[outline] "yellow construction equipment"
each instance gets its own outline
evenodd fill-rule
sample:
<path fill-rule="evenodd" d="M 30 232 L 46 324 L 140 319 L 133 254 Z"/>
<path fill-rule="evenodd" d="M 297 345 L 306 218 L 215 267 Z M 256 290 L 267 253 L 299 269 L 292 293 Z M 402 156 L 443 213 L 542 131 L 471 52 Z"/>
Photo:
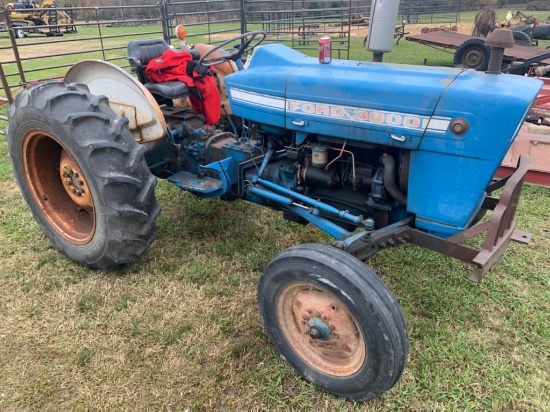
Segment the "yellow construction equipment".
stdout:
<path fill-rule="evenodd" d="M 10 18 L 17 37 L 24 37 L 28 33 L 39 33 L 53 36 L 77 31 L 72 17 L 54 0 L 44 0 L 38 3 L 31 0 L 21 0 L 16 3 L 8 3 L 6 7 L 10 12 Z M 42 30 L 39 26 L 51 26 Z"/>

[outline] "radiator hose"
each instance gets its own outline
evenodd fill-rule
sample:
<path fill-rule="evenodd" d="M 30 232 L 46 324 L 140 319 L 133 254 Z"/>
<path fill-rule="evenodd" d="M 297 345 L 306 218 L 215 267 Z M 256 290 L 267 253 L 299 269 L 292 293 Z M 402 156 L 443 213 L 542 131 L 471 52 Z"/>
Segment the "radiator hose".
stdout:
<path fill-rule="evenodd" d="M 395 177 L 396 171 L 396 167 L 394 158 L 388 154 L 384 154 L 381 159 L 381 161 L 384 167 L 384 187 L 388 192 L 401 206 L 406 207 L 407 202 L 407 198 L 405 194 L 399 189 L 396 183 Z"/>

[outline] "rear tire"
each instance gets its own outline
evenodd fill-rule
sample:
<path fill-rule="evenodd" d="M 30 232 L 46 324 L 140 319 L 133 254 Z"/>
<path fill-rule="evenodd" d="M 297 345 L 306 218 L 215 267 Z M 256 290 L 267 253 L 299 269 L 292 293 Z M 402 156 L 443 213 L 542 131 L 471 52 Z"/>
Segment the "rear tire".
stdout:
<path fill-rule="evenodd" d="M 357 259 L 342 251 L 329 246 L 317 244 L 306 244 L 287 249 L 269 263 L 259 282 L 258 295 L 261 316 L 272 342 L 282 356 L 302 377 L 328 391 L 353 401 L 365 401 L 381 395 L 395 384 L 404 370 L 408 348 L 407 330 L 402 313 L 392 294 L 374 272 Z"/>
<path fill-rule="evenodd" d="M 150 173 L 144 158 L 144 150 L 134 139 L 127 125 L 129 120 L 117 116 L 112 110 L 106 97 L 91 95 L 86 85 L 50 82 L 33 85 L 21 92 L 8 110 L 9 125 L 7 131 L 9 154 L 14 170 L 16 180 L 33 215 L 43 231 L 61 253 L 76 262 L 89 267 L 109 271 L 134 262 L 145 253 L 157 235 L 156 219 L 161 211 L 154 194 L 156 178 Z"/>
<path fill-rule="evenodd" d="M 472 69 L 480 71 L 486 71 L 488 67 L 490 54 L 490 48 L 485 45 L 485 40 L 478 38 L 473 38 L 468 40 L 467 40 L 459 46 L 454 55 L 453 64 L 456 67 L 461 67 L 467 69 Z"/>

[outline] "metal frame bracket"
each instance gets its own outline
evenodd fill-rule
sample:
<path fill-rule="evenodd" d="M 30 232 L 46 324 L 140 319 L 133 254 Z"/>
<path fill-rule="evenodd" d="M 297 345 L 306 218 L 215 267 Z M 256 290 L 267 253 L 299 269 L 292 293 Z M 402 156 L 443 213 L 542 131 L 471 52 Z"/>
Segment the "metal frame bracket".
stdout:
<path fill-rule="evenodd" d="M 409 242 L 471 264 L 475 266 L 468 279 L 475 282 L 480 282 L 485 274 L 496 265 L 501 258 L 510 240 L 517 241 L 525 244 L 530 242 L 531 234 L 515 228 L 516 224 L 515 217 L 525 175 L 528 171 L 529 159 L 528 155 L 521 155 L 517 167 L 513 174 L 494 183 L 487 188 L 488 193 L 503 187 L 501 196 L 498 200 L 488 196 L 482 206 L 494 211 L 488 220 L 468 228 L 446 239 L 437 237 L 411 227 L 414 222 L 412 216 L 390 226 L 368 233 L 364 236 L 352 242 L 335 242 L 333 245 L 342 249 L 363 261 L 368 259 L 377 252 L 386 248 Z M 485 233 L 483 245 L 479 250 L 461 243 L 476 236 Z"/>

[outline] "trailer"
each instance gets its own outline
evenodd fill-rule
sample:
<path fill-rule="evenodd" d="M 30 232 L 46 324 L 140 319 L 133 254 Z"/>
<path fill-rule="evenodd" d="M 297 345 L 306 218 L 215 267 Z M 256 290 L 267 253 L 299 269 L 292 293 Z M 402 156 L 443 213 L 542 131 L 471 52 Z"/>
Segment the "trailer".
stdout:
<path fill-rule="evenodd" d="M 498 178 L 510 175 L 522 154 L 528 154 L 531 159 L 526 177 L 526 182 L 550 187 L 550 166 L 546 160 L 550 154 L 550 92 L 550 79 L 542 78 L 544 85 L 531 110 L 528 119 L 531 123 L 525 123 L 504 159 L 496 174 Z M 417 42 L 431 47 L 456 50 L 454 56 L 453 64 L 458 67 L 480 70 L 486 70 L 489 58 L 490 47 L 484 45 L 485 39 L 452 32 L 440 31 L 407 36 L 407 40 Z M 503 71 L 512 74 L 525 74 L 531 71 L 536 66 L 550 65 L 550 55 L 547 50 L 529 46 L 518 40 L 513 47 L 504 49 Z"/>
<path fill-rule="evenodd" d="M 530 122 L 524 124 L 514 142 L 507 153 L 495 175 L 496 178 L 502 178 L 513 173 L 513 171 L 521 155 L 525 154 L 529 155 L 530 159 L 529 169 L 524 177 L 526 182 L 547 187 L 550 187 L 550 161 L 549 163 L 550 153 L 550 78 L 541 78 L 543 85 L 530 111 L 528 118 Z"/>
<path fill-rule="evenodd" d="M 452 49 L 456 50 L 454 54 L 453 63 L 454 67 L 460 67 L 484 71 L 487 69 L 490 51 L 490 47 L 485 46 L 485 39 L 453 32 L 441 31 L 430 32 L 407 36 L 406 40 L 415 42 L 439 49 Z M 550 65 L 550 54 L 548 50 L 530 46 L 530 42 L 516 39 L 516 44 L 511 48 L 504 49 L 504 63 L 510 65 L 515 62 L 529 62 L 529 67 L 535 64 Z"/>

